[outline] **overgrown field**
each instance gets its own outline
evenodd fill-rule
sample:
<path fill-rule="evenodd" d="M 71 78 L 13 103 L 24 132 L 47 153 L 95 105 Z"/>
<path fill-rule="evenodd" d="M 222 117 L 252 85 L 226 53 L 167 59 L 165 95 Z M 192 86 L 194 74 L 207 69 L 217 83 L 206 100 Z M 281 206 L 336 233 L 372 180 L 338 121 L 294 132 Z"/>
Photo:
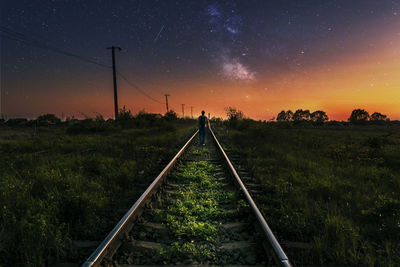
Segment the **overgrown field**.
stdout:
<path fill-rule="evenodd" d="M 177 150 L 184 139 L 194 130 L 195 122 L 188 120 L 167 120 L 163 118 L 128 118 L 117 123 L 91 120 L 70 122 L 69 125 L 36 127 L 32 126 L 9 127 L 1 126 L 0 133 L 0 266 L 13 266 L 21 264 L 35 266 L 50 265 L 56 262 L 78 262 L 85 256 L 80 249 L 86 243 L 77 241 L 100 241 L 154 178 L 152 173 L 160 167 L 160 161 L 170 158 Z"/>
<path fill-rule="evenodd" d="M 231 150 L 241 153 L 251 171 L 264 187 L 264 194 L 256 199 L 261 206 L 269 224 L 280 240 L 302 242 L 304 248 L 294 248 L 284 247 L 292 261 L 298 265 L 322 264 L 384 266 L 397 266 L 400 262 L 400 127 L 395 125 L 375 126 L 354 126 L 347 124 L 339 126 L 294 126 L 289 123 L 285 124 L 239 121 L 234 124 L 226 123 L 217 127 L 218 134 Z"/>

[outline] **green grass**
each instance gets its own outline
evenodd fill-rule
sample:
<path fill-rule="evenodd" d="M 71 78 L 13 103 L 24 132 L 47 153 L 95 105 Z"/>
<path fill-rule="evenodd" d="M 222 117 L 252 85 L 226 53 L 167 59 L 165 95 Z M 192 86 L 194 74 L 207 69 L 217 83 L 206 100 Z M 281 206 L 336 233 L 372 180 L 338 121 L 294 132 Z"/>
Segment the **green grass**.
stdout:
<path fill-rule="evenodd" d="M 192 152 L 193 155 L 198 156 L 209 155 L 210 153 L 209 149 L 207 148 L 200 148 L 202 149 L 197 149 Z"/>
<path fill-rule="evenodd" d="M 398 126 L 355 126 L 330 127 L 326 126 L 302 128 L 284 124 L 246 122 L 246 126 L 240 125 L 233 127 L 220 125 L 216 131 L 225 143 L 230 145 L 230 149 L 240 153 L 254 175 L 263 185 L 265 194 L 257 199 L 268 222 L 280 240 L 305 242 L 311 245 L 312 250 L 287 249 L 289 257 L 297 264 L 328 264 L 345 265 L 396 266 L 400 261 L 400 135 Z"/>
<path fill-rule="evenodd" d="M 82 122 L 76 122 L 70 126 L 48 127 L 38 127 L 35 134 L 30 127 L 4 128 L 0 140 L 0 167 L 1 171 L 0 188 L 0 264 L 8 266 L 21 264 L 35 266 L 41 266 L 59 261 L 82 261 L 90 252 L 81 253 L 72 246 L 72 240 L 101 240 L 120 218 L 124 210 L 115 212 L 114 207 L 128 208 L 146 187 L 137 187 L 138 184 L 148 184 L 155 178 L 149 174 L 159 167 L 160 159 L 169 159 L 179 147 L 182 141 L 194 128 L 194 122 L 185 121 L 169 121 L 170 126 L 165 128 L 163 119 L 148 123 L 123 126 L 106 122 L 88 122 L 89 126 Z"/>
<path fill-rule="evenodd" d="M 215 261 L 216 253 L 221 232 L 219 222 L 230 215 L 221 205 L 228 203 L 233 203 L 237 202 L 237 193 L 233 191 L 226 192 L 220 182 L 216 181 L 212 174 L 215 173 L 215 166 L 205 161 L 198 161 L 194 162 L 190 162 L 183 166 L 179 166 L 169 179 L 184 184 L 175 194 L 173 198 L 170 198 L 165 210 L 160 211 L 158 218 L 165 221 L 169 231 L 177 241 L 166 249 L 160 250 L 158 256 L 162 262 L 167 263 L 183 261 L 189 259 L 198 263 L 210 261 Z M 198 156 L 200 151 L 207 151 L 204 149 L 191 151 L 192 155 Z"/>

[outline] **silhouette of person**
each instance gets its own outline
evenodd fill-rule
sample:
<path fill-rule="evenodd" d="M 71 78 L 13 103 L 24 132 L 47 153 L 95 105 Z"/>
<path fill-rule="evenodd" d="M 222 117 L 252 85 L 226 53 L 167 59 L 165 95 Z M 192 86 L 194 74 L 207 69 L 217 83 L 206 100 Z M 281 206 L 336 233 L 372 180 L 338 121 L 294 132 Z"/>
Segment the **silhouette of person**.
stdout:
<path fill-rule="evenodd" d="M 198 119 L 199 125 L 199 133 L 200 143 L 203 145 L 205 145 L 205 130 L 207 122 L 207 117 L 204 115 L 205 113 L 204 109 L 202 112 L 201 110 L 201 117 L 200 115 Z"/>

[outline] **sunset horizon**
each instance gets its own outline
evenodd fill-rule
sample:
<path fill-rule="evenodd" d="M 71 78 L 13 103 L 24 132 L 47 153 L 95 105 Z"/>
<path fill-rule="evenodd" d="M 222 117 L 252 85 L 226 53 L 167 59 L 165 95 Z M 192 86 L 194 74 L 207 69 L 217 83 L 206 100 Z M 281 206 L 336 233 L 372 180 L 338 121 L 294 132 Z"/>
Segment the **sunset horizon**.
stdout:
<path fill-rule="evenodd" d="M 164 114 L 166 110 L 164 94 L 169 94 L 170 107 L 181 115 L 181 104 L 185 104 L 185 113 L 189 115 L 191 106 L 196 116 L 204 109 L 214 117 L 225 117 L 224 108 L 231 106 L 243 111 L 246 116 L 256 120 L 271 120 L 282 110 L 307 109 L 311 111 L 324 110 L 331 120 L 346 121 L 353 109 L 360 108 L 372 113 L 379 112 L 394 120 L 400 119 L 400 39 L 398 5 L 389 1 L 378 4 L 373 1 L 364 1 L 362 5 L 340 1 L 302 4 L 259 3 L 258 7 L 247 3 L 200 2 L 192 8 L 181 4 L 176 11 L 174 5 L 162 4 L 174 15 L 165 15 L 160 8 L 154 8 L 139 1 L 135 4 L 110 5 L 108 12 L 93 5 L 53 3 L 49 5 L 44 2 L 40 12 L 30 6 L 8 2 L 3 4 L 1 47 L 1 115 L 8 118 L 24 117 L 33 118 L 46 113 L 77 117 L 102 115 L 108 118 L 113 117 L 113 92 L 110 50 L 106 49 L 109 45 L 120 45 L 123 51 L 116 51 L 116 70 L 129 81 L 117 76 L 119 108 L 125 106 L 134 113 L 142 111 Z M 76 27 L 87 22 L 87 29 Z M 105 20 L 96 20 L 105 15 Z M 64 16 L 56 16 L 62 11 Z"/>

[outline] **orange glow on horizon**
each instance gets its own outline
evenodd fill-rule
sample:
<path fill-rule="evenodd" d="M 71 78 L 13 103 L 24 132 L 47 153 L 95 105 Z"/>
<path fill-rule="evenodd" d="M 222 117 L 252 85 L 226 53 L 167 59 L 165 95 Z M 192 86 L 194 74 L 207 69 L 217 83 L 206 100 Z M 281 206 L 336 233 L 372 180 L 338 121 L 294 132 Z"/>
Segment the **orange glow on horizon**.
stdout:
<path fill-rule="evenodd" d="M 274 117 L 282 110 L 308 109 L 311 111 L 324 110 L 331 120 L 347 120 L 352 110 L 356 108 L 361 108 L 366 110 L 371 114 L 376 111 L 387 115 L 392 120 L 400 119 L 400 35 L 394 38 L 388 33 L 373 47 L 360 49 L 353 56 L 333 62 L 322 62 L 317 66 L 311 66 L 301 72 L 281 73 L 275 77 L 265 77 L 257 76 L 254 82 L 238 82 L 223 80 L 208 81 L 206 76 L 181 81 L 160 81 L 156 79 L 149 82 L 147 88 L 142 81 L 143 88 L 152 96 L 164 102 L 164 93 L 170 93 L 169 106 L 181 116 L 181 104 L 185 103 L 185 115 L 190 116 L 190 106 L 194 107 L 194 117 L 198 116 L 203 109 L 212 116 L 225 118 L 225 107 L 232 106 L 242 110 L 246 116 L 258 120 L 268 120 Z M 6 107 L 9 112 L 8 117 L 25 116 L 29 113 L 33 117 L 45 113 L 54 113 L 60 117 L 62 112 L 67 116 L 81 117 L 85 114 L 90 117 L 94 117 L 98 114 L 102 114 L 105 118 L 113 117 L 113 101 L 111 77 L 104 77 L 100 80 L 85 82 L 82 76 L 80 80 L 63 82 L 59 80 L 45 81 L 41 84 L 35 85 L 40 93 L 21 100 L 20 94 L 5 96 L 8 103 L 16 103 L 11 107 Z M 164 114 L 166 110 L 165 105 L 153 102 L 123 82 L 119 80 L 119 108 L 125 106 L 134 113 L 144 110 L 147 112 Z M 68 90 L 77 87 L 85 88 L 90 90 Z M 60 90 L 49 90 L 57 86 Z M 35 110 L 35 114 L 31 113 L 31 109 Z"/>

